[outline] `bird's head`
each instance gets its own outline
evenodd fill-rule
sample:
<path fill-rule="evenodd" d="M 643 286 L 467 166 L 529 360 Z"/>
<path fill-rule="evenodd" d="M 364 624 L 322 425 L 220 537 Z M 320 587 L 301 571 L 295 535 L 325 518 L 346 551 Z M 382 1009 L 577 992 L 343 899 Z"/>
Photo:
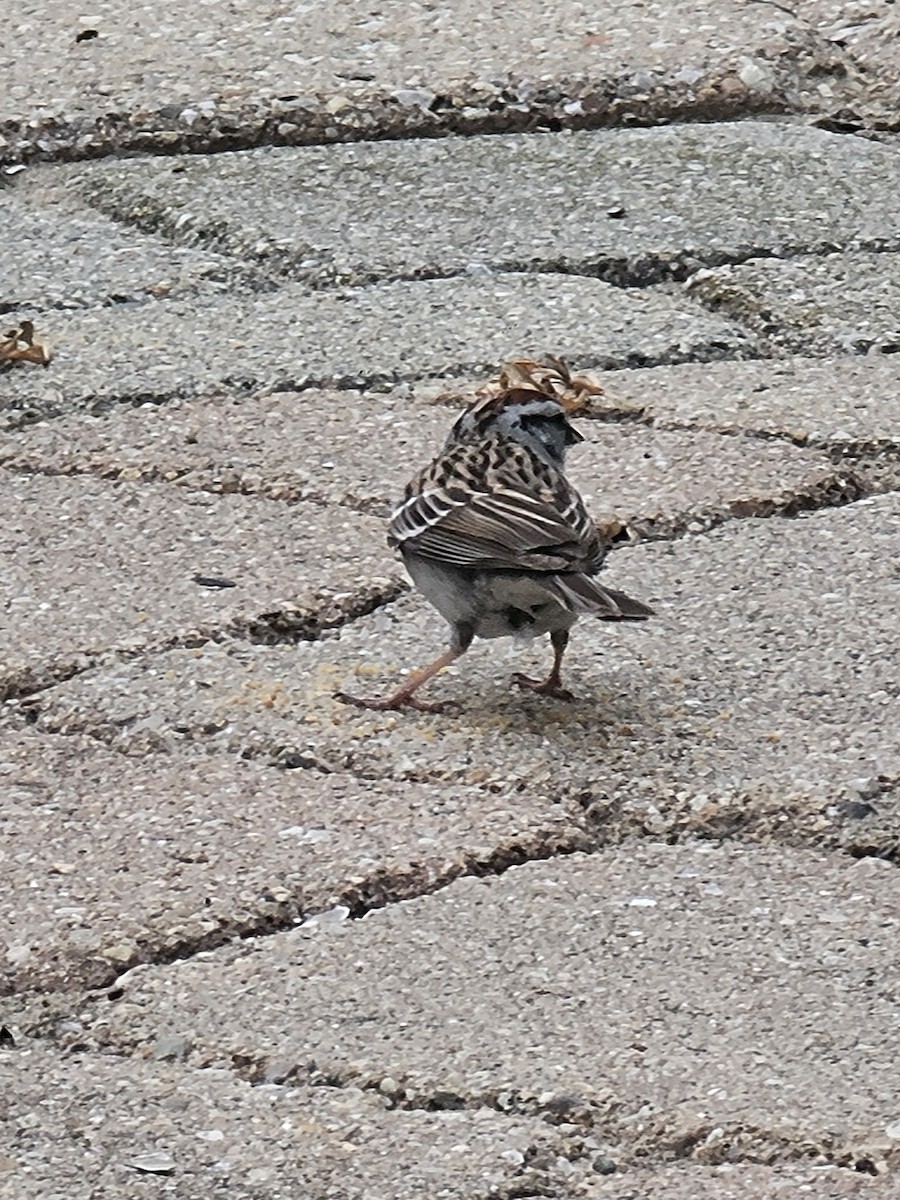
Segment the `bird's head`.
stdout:
<path fill-rule="evenodd" d="M 544 363 L 528 360 L 517 360 L 506 365 L 498 376 L 459 417 L 450 434 L 447 444 L 484 439 L 495 434 L 526 445 L 541 458 L 562 469 L 568 447 L 584 440 L 569 418 L 584 406 L 589 395 L 602 391 L 593 381 L 583 378 L 574 379 L 562 360 L 548 358 Z"/>

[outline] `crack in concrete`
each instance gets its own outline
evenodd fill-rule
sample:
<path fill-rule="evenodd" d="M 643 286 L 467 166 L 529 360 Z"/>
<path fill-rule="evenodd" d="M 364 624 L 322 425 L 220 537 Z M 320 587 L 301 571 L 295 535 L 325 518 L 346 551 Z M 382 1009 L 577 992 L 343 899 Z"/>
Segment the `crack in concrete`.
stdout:
<path fill-rule="evenodd" d="M 575 260 L 557 258 L 487 262 L 490 274 L 553 275 L 594 279 L 626 291 L 688 282 L 699 272 L 761 259 L 787 261 L 800 257 L 825 257 L 840 250 L 892 254 L 900 252 L 900 239 L 860 239 L 844 245 L 828 242 L 783 247 L 749 246 L 726 252 L 685 251 L 636 257 L 604 255 Z M 278 247 L 279 270 L 264 270 L 271 251 L 248 252 L 229 247 L 228 239 L 218 236 L 200 240 L 201 245 L 243 265 L 249 257 L 259 265 L 246 278 L 251 294 L 273 294 L 289 283 L 301 283 L 316 292 L 354 287 L 361 290 L 401 282 L 449 281 L 470 278 L 466 268 L 444 269 L 433 267 L 394 271 L 335 274 L 327 268 L 291 269 L 307 257 Z M 805 353 L 803 338 L 781 328 L 778 345 L 772 342 L 771 322 L 762 330 L 748 316 L 742 303 L 706 297 L 701 289 L 690 296 L 705 311 L 724 316 L 752 336 L 753 343 L 737 349 L 713 340 L 686 353 L 676 346 L 656 356 L 629 354 L 583 362 L 586 368 L 656 367 L 691 362 L 778 357 L 782 352 Z M 266 385 L 274 390 L 300 391 L 323 387 L 347 390 L 441 377 L 395 372 L 375 372 L 365 376 L 285 377 Z M 91 401 L 84 409 L 98 415 L 121 404 L 160 404 L 198 394 L 195 388 L 116 394 Z M 81 311 L 127 307 L 139 309 L 170 302 L 170 297 L 105 296 Z M 15 429 L 64 413 L 58 405 L 45 401 L 11 420 L 6 428 Z M 147 220 L 126 222 L 178 246 L 184 239 L 170 236 L 165 228 Z M 260 386 L 260 380 L 237 376 L 220 379 L 216 386 L 244 391 Z M 495 370 L 496 364 L 463 364 L 449 371 Z M 43 305 L 45 311 L 73 312 L 62 300 Z M 22 310 L 23 303 L 0 302 L 0 312 Z M 862 341 L 851 350 L 864 355 L 871 345 Z M 247 288 L 229 290 L 228 295 L 248 295 Z M 184 300 L 184 293 L 171 298 L 171 302 Z"/>
<path fill-rule="evenodd" d="M 185 287 L 167 298 L 153 295 L 149 290 L 132 293 L 110 293 L 73 306 L 66 298 L 48 299 L 40 297 L 7 298 L 0 301 L 0 315 L 39 310 L 43 313 L 82 313 L 105 309 L 125 308 L 139 310 L 151 305 L 172 301 L 199 300 L 205 295 L 203 287 L 198 284 L 191 287 Z M 202 284 L 225 284 L 229 290 L 217 294 L 270 294 L 279 290 L 284 282 L 244 260 L 236 255 L 229 255 L 231 271 L 220 275 L 210 272 L 202 277 Z"/>
<path fill-rule="evenodd" d="M 116 999 L 116 980 L 137 966 L 165 966 L 240 942 L 270 937 L 293 929 L 311 920 L 360 920 L 372 912 L 405 901 L 435 895 L 460 878 L 500 877 L 511 868 L 527 863 L 551 861 L 577 853 L 591 853 L 596 847 L 596 839 L 584 829 L 574 828 L 566 832 L 537 832 L 499 847 L 486 854 L 469 852 L 432 870 L 413 863 L 403 868 L 378 866 L 323 901 L 304 907 L 300 894 L 281 900 L 261 898 L 259 910 L 238 919 L 219 918 L 214 929 L 164 942 L 149 935 L 134 939 L 135 951 L 127 961 L 111 961 L 98 956 L 79 964 L 77 986 L 90 992 L 105 993 L 107 999 Z M 42 976 L 40 987 L 34 991 L 19 987 L 6 993 L 23 1002 L 34 996 L 73 992 L 73 973 L 70 962 L 60 961 L 58 982 Z"/>
<path fill-rule="evenodd" d="M 874 352 L 889 356 L 900 353 L 900 340 L 891 335 L 864 335 L 857 332 L 842 339 L 838 334 L 821 334 L 819 341 L 808 327 L 802 327 L 788 315 L 769 306 L 763 285 L 757 286 L 714 273 L 703 266 L 688 276 L 685 285 L 689 298 L 697 303 L 701 310 L 727 319 L 765 346 L 769 356 L 775 358 L 783 356 L 828 358 L 838 356 L 864 356 Z M 896 254 L 892 240 L 877 239 L 873 242 L 861 239 L 833 245 L 833 252 L 852 253 Z M 770 254 L 763 257 L 784 262 L 792 261 L 802 256 Z M 820 255 L 803 256 L 814 259 Z"/>
<path fill-rule="evenodd" d="M 895 1164 L 900 1160 L 900 1152 L 875 1153 L 829 1130 L 823 1130 L 817 1137 L 785 1135 L 750 1123 L 705 1120 L 692 1129 L 673 1132 L 661 1122 L 647 1130 L 629 1146 L 638 1162 L 690 1162 L 709 1166 L 762 1162 L 768 1165 L 806 1161 L 819 1165 L 829 1165 L 859 1173 L 878 1176 L 888 1163 Z"/>
<path fill-rule="evenodd" d="M 873 857 L 900 867 L 900 822 L 892 818 L 887 801 L 900 790 L 900 777 L 881 776 L 868 782 L 864 797 L 845 788 L 826 798 L 807 796 L 787 797 L 776 788 L 723 798 L 710 795 L 704 808 L 694 808 L 695 797 L 668 795 L 652 811 L 639 809 L 629 800 L 601 791 L 584 791 L 559 798 L 578 807 L 597 833 L 599 851 L 650 842 L 676 846 L 699 841 L 814 850 L 836 853 L 857 859 Z"/>
<path fill-rule="evenodd" d="M 325 605 L 306 612 L 283 609 L 238 618 L 216 629 L 202 629 L 127 650 L 112 646 L 96 652 L 81 652 L 68 659 L 25 667 L 0 680 L 0 703 L 19 701 L 26 718 L 34 724 L 40 717 L 40 693 L 88 671 L 184 648 L 194 648 L 231 639 L 272 646 L 319 640 L 323 634 L 343 627 L 399 600 L 411 588 L 404 578 L 397 578 L 390 583 L 357 590 L 349 604 L 334 605 L 334 597 L 324 596 Z M 740 500 L 726 503 L 723 509 L 710 509 L 680 514 L 671 518 L 634 518 L 613 532 L 603 531 L 609 542 L 609 552 L 648 541 L 671 541 L 700 535 L 734 520 L 779 518 L 792 519 L 808 513 L 849 506 L 877 492 L 900 488 L 900 479 L 894 480 L 895 487 L 874 488 L 865 478 L 848 471 L 807 492 L 798 492 L 783 498 Z M 281 767 L 313 767 L 331 772 L 336 769 L 288 746 L 259 749 L 248 747 L 242 751 L 243 757 L 263 759 Z M 111 745 L 119 734 L 119 726 L 101 726 L 78 730 Z M 175 730 L 195 739 L 217 733 L 219 729 Z M 371 501 L 345 505 L 352 510 L 372 514 Z M 60 471 L 60 475 L 94 474 L 89 471 Z M 57 474 L 29 468 L 21 473 Z"/>
<path fill-rule="evenodd" d="M 246 244 L 234 238 L 227 219 L 205 225 L 187 221 L 183 208 L 170 209 L 164 202 L 142 195 L 139 204 L 110 194 L 105 184 L 86 187 L 85 194 L 92 207 L 120 225 L 135 228 L 175 246 L 199 247 L 230 259 L 261 290 L 276 290 L 287 283 L 302 283 L 315 291 L 348 287 L 361 288 L 405 282 L 463 279 L 469 277 L 468 268 L 425 265 L 404 269 L 372 268 L 363 264 L 338 267 L 328 253 L 303 244 L 293 248 L 269 237 L 263 229 Z M 684 283 L 699 271 L 739 265 L 755 259 L 788 260 L 797 257 L 824 257 L 839 251 L 897 252 L 900 248 L 900 237 L 856 238 L 844 242 L 820 241 L 791 243 L 775 248 L 770 245 L 738 245 L 728 250 L 683 249 L 667 252 L 593 254 L 577 258 L 559 256 L 484 260 L 484 271 L 494 274 L 551 274 L 591 278 L 625 289 L 637 289 L 667 283 Z M 318 255 L 322 260 L 310 263 Z"/>
<path fill-rule="evenodd" d="M 417 1082 L 407 1087 L 404 1080 L 381 1075 L 367 1075 L 352 1069 L 336 1070 L 313 1063 L 289 1067 L 235 1055 L 231 1069 L 253 1084 L 307 1085 L 373 1091 L 386 1098 L 393 1110 L 429 1112 L 490 1110 L 505 1116 L 536 1118 L 568 1132 L 566 1156 L 572 1163 L 601 1158 L 601 1174 L 614 1173 L 619 1165 L 608 1156 L 610 1147 L 621 1165 L 646 1167 L 654 1163 L 691 1162 L 708 1166 L 764 1162 L 768 1165 L 808 1160 L 874 1176 L 882 1173 L 887 1162 L 900 1162 L 900 1151 L 876 1154 L 826 1129 L 817 1137 L 791 1137 L 750 1123 L 717 1121 L 714 1117 L 703 1119 L 689 1129 L 673 1127 L 673 1120 L 664 1115 L 649 1123 L 636 1134 L 633 1118 L 619 1116 L 623 1105 L 614 1098 L 602 1102 L 588 1096 L 563 1093 L 533 1096 L 508 1088 L 466 1094 L 438 1088 L 425 1092 Z"/>
<path fill-rule="evenodd" d="M 672 254 L 652 254 L 634 258 L 628 257 L 603 256 L 573 261 L 561 259 L 536 260 L 532 263 L 513 262 L 507 265 L 487 264 L 495 270 L 523 273 L 542 272 L 591 277 L 624 289 L 634 289 L 669 283 L 685 283 L 698 271 L 745 264 L 754 259 L 789 260 L 796 257 L 826 257 L 839 251 L 865 251 L 875 253 L 896 253 L 900 248 L 900 238 L 875 238 L 871 239 L 855 239 L 845 244 L 832 242 L 797 243 L 776 248 L 769 246 L 743 246 L 727 251 L 682 250 Z"/>
<path fill-rule="evenodd" d="M 0 467 L 13 474 L 29 478 L 83 478 L 132 483 L 148 486 L 174 486 L 215 495 L 238 495 L 253 500 L 275 500 L 290 505 L 309 504 L 317 508 L 346 507 L 363 515 L 371 514 L 374 506 L 386 503 L 374 497 L 370 500 L 353 498 L 331 500 L 327 496 L 300 488 L 292 494 L 284 481 L 268 485 L 265 480 L 252 485 L 231 471 L 227 480 L 220 480 L 213 471 L 207 471 L 209 479 L 197 478 L 202 469 L 196 467 L 172 468 L 150 462 L 140 463 L 124 460 L 120 463 L 107 462 L 102 466 L 91 463 L 68 463 L 60 465 L 17 459 L 13 453 L 0 451 Z"/>
<path fill-rule="evenodd" d="M 281 609 L 237 618 L 219 627 L 200 629 L 128 649 L 111 646 L 95 652 L 82 651 L 72 657 L 41 665 L 26 666 L 0 680 L 0 702 L 19 701 L 32 723 L 38 719 L 40 693 L 87 671 L 165 653 L 172 650 L 199 647 L 232 639 L 274 645 L 319 640 L 323 634 L 342 627 L 399 599 L 410 587 L 403 579 L 398 578 L 386 584 L 374 584 L 359 588 L 343 601 L 328 592 L 320 596 L 321 605 L 308 610 Z"/>
<path fill-rule="evenodd" d="M 229 1066 L 234 1075 L 252 1086 L 311 1087 L 337 1091 L 349 1088 L 373 1093 L 387 1101 L 387 1111 L 431 1114 L 490 1111 L 503 1117 L 537 1119 L 549 1126 L 546 1145 L 537 1140 L 525 1150 L 520 1168 L 538 1173 L 536 1177 L 512 1183 L 500 1194 L 511 1197 L 569 1195 L 556 1190 L 565 1183 L 554 1172 L 561 1155 L 575 1167 L 588 1168 L 600 1177 L 619 1173 L 621 1168 L 645 1168 L 668 1163 L 691 1163 L 705 1166 L 753 1164 L 779 1165 L 806 1161 L 815 1166 L 830 1165 L 853 1173 L 878 1176 L 900 1163 L 900 1148 L 871 1147 L 833 1131 L 787 1135 L 751 1122 L 717 1121 L 713 1115 L 688 1126 L 686 1118 L 662 1113 L 637 1126 L 616 1096 L 600 1099 L 588 1095 L 563 1092 L 532 1094 L 506 1085 L 474 1091 L 425 1087 L 418 1081 L 350 1068 L 335 1068 L 313 1060 L 300 1064 L 236 1053 L 231 1055 Z M 104 1000 L 114 1003 L 124 994 L 118 988 L 86 995 L 52 995 L 40 997 L 48 1011 L 26 1035 L 49 1043 L 64 1053 L 110 1056 L 124 1061 L 134 1057 L 138 1046 L 82 1040 L 77 1008 Z M 206 1064 L 177 1059 L 178 1067 L 188 1073 L 206 1069 Z"/>
<path fill-rule="evenodd" d="M 725 437 L 784 442 L 802 449 L 815 450 L 825 455 L 837 466 L 846 469 L 850 486 L 860 488 L 859 495 L 845 500 L 848 504 L 871 496 L 900 491 L 900 442 L 890 437 L 865 439 L 833 438 L 783 430 L 771 430 L 718 425 L 703 419 L 696 421 L 678 419 L 652 413 L 649 406 L 634 408 L 611 409 L 584 413 L 585 417 L 614 423 L 619 421 L 645 425 L 665 431 L 704 432 Z"/>
<path fill-rule="evenodd" d="M 332 499 L 301 484 L 294 494 L 285 482 L 248 481 L 232 474 L 226 485 L 211 471 L 208 479 L 198 478 L 198 469 L 192 466 L 176 469 L 151 463 L 106 464 L 102 467 L 76 463 L 59 466 L 16 460 L 13 454 L 0 455 L 0 466 L 15 474 L 51 478 L 95 478 L 118 481 L 127 470 L 127 482 L 150 486 L 169 485 L 216 495 L 236 494 L 252 499 L 272 500 L 290 505 L 311 504 L 319 508 L 335 507 L 346 508 L 361 515 L 388 519 L 395 501 L 389 496 L 345 496 Z M 633 517 L 614 531 L 602 530 L 612 545 L 657 540 L 672 540 L 707 531 L 731 520 L 774 516 L 793 517 L 800 513 L 844 506 L 874 493 L 852 469 L 784 497 L 725 501 L 724 505 L 690 510 L 670 516 Z M 591 419 L 606 423 L 630 423 L 671 429 L 673 425 L 660 425 L 643 413 L 611 410 L 590 414 Z M 847 452 L 832 457 L 836 465 L 858 460 Z M 676 428 L 693 433 L 698 428 L 685 422 Z M 738 431 L 714 430 L 722 436 L 739 436 Z M 900 459 L 896 470 L 900 476 Z"/>
<path fill-rule="evenodd" d="M 806 490 L 798 490 L 785 497 L 763 498 L 756 497 L 744 500 L 726 501 L 721 508 L 702 509 L 663 518 L 638 518 L 626 522 L 613 538 L 614 543 L 636 544 L 647 541 L 670 541 L 701 534 L 735 520 L 779 518 L 789 519 L 808 513 L 851 505 L 870 494 L 862 480 L 851 471 L 836 476 Z"/>
<path fill-rule="evenodd" d="M 709 71 L 691 86 L 671 75 L 660 77 L 651 88 L 639 94 L 617 95 L 618 80 L 576 77 L 535 85 L 533 81 L 511 79 L 502 85 L 458 82 L 442 93 L 434 93 L 430 104 L 405 104 L 394 93 L 368 88 L 352 96 L 317 97 L 313 105 L 295 103 L 303 97 L 284 96 L 229 111 L 224 108 L 210 113 L 186 100 L 181 114 L 173 115 L 170 106 L 142 114 L 137 129 L 131 113 L 114 111 L 99 117 L 7 119 L 0 124 L 5 147 L 0 154 L 0 166 L 34 162 L 79 162 L 126 154 L 205 155 L 270 146 L 312 146 L 364 141 L 407 140 L 465 136 L 723 121 L 762 115 L 790 115 L 799 109 L 788 97 L 796 82 L 795 65 L 811 48 L 794 47 L 792 60 L 772 64 L 778 77 L 769 94 L 752 94 L 733 69 Z"/>
<path fill-rule="evenodd" d="M 474 1092 L 423 1088 L 419 1082 L 309 1062 L 301 1066 L 233 1054 L 230 1068 L 241 1078 L 254 1085 L 303 1086 L 371 1091 L 386 1099 L 392 1111 L 437 1113 L 488 1110 L 510 1118 L 521 1117 L 543 1120 L 548 1126 L 565 1132 L 563 1151 L 572 1164 L 599 1160 L 598 1174 L 614 1174 L 620 1165 L 629 1167 L 685 1161 L 708 1166 L 764 1162 L 768 1165 L 806 1160 L 874 1176 L 900 1161 L 900 1150 L 876 1153 L 826 1129 L 819 1136 L 788 1136 L 752 1123 L 704 1118 L 689 1128 L 679 1127 L 679 1119 L 662 1115 L 636 1130 L 632 1116 L 621 1115 L 622 1105 L 615 1097 L 602 1101 L 586 1095 L 567 1093 L 531 1095 L 506 1086 Z M 523 1165 L 551 1167 L 536 1154 Z"/>
<path fill-rule="evenodd" d="M 599 1147 L 591 1137 L 576 1133 L 553 1132 L 549 1130 L 545 1141 L 538 1132 L 533 1140 L 521 1153 L 521 1161 L 516 1164 L 515 1178 L 503 1187 L 492 1186 L 487 1193 L 472 1193 L 473 1200 L 525 1200 L 530 1197 L 546 1197 L 550 1200 L 564 1200 L 570 1195 L 558 1170 L 561 1155 L 574 1165 L 590 1157 L 602 1165 L 602 1174 L 611 1174 L 617 1165 L 604 1154 L 598 1154 Z M 454 1104 L 450 1093 L 435 1094 L 435 1103 L 421 1106 L 393 1104 L 378 1085 L 362 1086 L 357 1083 L 351 1086 L 378 1094 L 386 1101 L 384 1112 L 422 1111 L 438 1117 L 443 1113 L 465 1111 L 476 1112 L 486 1109 L 505 1116 L 515 1117 L 520 1114 L 496 1106 L 467 1103 Z M 291 1071 L 271 1079 L 255 1081 L 245 1067 L 251 1061 L 232 1056 L 233 1075 L 252 1088 L 264 1082 L 270 1087 L 313 1087 L 324 1091 L 340 1092 L 348 1085 Z M 132 1050 L 115 1044 L 103 1045 L 102 1053 L 94 1043 L 62 1038 L 52 1032 L 47 1034 L 28 1034 L 30 1040 L 47 1042 L 67 1056 L 83 1055 L 94 1058 L 111 1058 L 123 1063 L 133 1059 Z M 183 1074 L 195 1073 L 206 1068 L 193 1066 L 179 1057 L 163 1056 L 159 1061 L 175 1063 Z M 11 1040 L 8 1049 L 14 1049 L 18 1045 L 8 1027 L 3 1030 Z M 66 1020 L 61 1010 L 55 1020 Z M 113 992 L 108 999 L 118 998 Z"/>
<path fill-rule="evenodd" d="M 25 409 L 20 398 L 0 399 L 0 414 L 7 414 L 0 432 L 16 432 L 38 422 L 69 415 L 76 411 L 101 416 L 122 406 L 163 405 L 173 400 L 193 400 L 222 390 L 244 395 L 264 389 L 267 393 L 290 392 L 300 393 L 311 390 L 358 391 L 390 391 L 398 385 L 486 377 L 495 375 L 501 364 L 485 360 L 449 362 L 439 371 L 430 370 L 424 372 L 395 370 L 324 375 L 283 375 L 264 380 L 239 376 L 225 376 L 212 382 L 206 381 L 184 387 L 134 392 L 113 393 L 89 398 L 69 397 L 61 403 L 50 400 L 31 401 Z M 653 355 L 638 351 L 582 356 L 579 361 L 580 369 L 601 371 L 658 367 L 692 363 L 767 359 L 773 356 L 757 345 L 749 344 L 734 346 L 713 337 L 688 348 L 676 343 Z"/>
<path fill-rule="evenodd" d="M 534 1117 L 566 1132 L 562 1151 L 571 1163 L 583 1165 L 594 1159 L 598 1174 L 614 1173 L 620 1165 L 645 1167 L 654 1163 L 687 1162 L 706 1165 L 808 1161 L 877 1176 L 900 1157 L 900 1147 L 896 1152 L 870 1148 L 829 1131 L 790 1137 L 756 1125 L 705 1118 L 687 1129 L 672 1116 L 660 1115 L 637 1128 L 617 1100 L 564 1093 L 533 1095 L 506 1086 L 474 1092 L 433 1087 L 424 1089 L 417 1082 L 314 1062 L 287 1063 L 264 1057 L 233 1055 L 230 1069 L 253 1085 L 359 1088 L 380 1094 L 393 1110 L 433 1113 L 490 1110 L 509 1117 Z M 124 969 L 141 964 L 164 966 L 242 939 L 268 936 L 296 926 L 302 918 L 326 917 L 337 909 L 337 919 L 357 920 L 376 909 L 415 897 L 435 894 L 463 875 L 498 876 L 522 862 L 547 861 L 575 852 L 598 853 L 607 847 L 587 833 L 575 832 L 568 839 L 556 834 L 552 841 L 526 847 L 513 842 L 486 857 L 470 856 L 437 875 L 424 890 L 412 867 L 401 874 L 383 869 L 341 893 L 335 908 L 304 911 L 287 901 L 276 913 L 263 914 L 239 928 L 221 930 L 152 952 L 145 951 Z M 124 993 L 115 985 L 123 966 L 119 964 L 88 984 L 93 995 L 17 993 L 17 1005 L 36 999 L 47 1008 L 42 1018 L 32 1018 L 28 1032 L 69 1052 L 97 1053 L 98 1047 L 71 1030 L 79 1025 L 72 1007 L 118 1001 Z M 539 1171 L 555 1163 L 561 1148 L 555 1143 L 548 1158 L 540 1146 L 526 1154 L 523 1165 Z M 126 1059 L 135 1053 L 136 1045 L 103 1045 L 103 1051 Z M 881 779 L 881 795 L 900 788 L 900 778 Z M 556 1194 L 553 1190 L 535 1193 L 535 1182 L 521 1184 L 532 1190 L 515 1194 Z M 780 815 L 794 821 L 779 802 Z M 705 836 L 695 828 L 689 836 Z"/>
<path fill-rule="evenodd" d="M 126 963 L 95 957 L 79 964 L 78 986 L 94 991 L 115 991 L 117 978 L 138 965 L 165 966 L 245 940 L 270 937 L 312 920 L 358 921 L 374 911 L 405 901 L 436 895 L 461 878 L 499 877 L 525 863 L 554 861 L 576 853 L 597 855 L 618 847 L 649 842 L 676 846 L 698 841 L 804 848 L 843 854 L 856 859 L 875 857 L 900 867 L 900 836 L 895 831 L 879 838 L 869 820 L 878 818 L 878 801 L 900 791 L 900 777 L 880 777 L 872 785 L 870 800 L 837 797 L 814 805 L 799 799 L 787 802 L 783 796 L 748 796 L 722 807 L 713 797 L 705 808 L 697 812 L 688 801 L 674 809 L 668 804 L 665 822 L 657 811 L 650 825 L 639 811 L 626 811 L 623 801 L 588 792 L 555 798 L 586 824 L 563 832 L 537 832 L 522 840 L 509 842 L 486 854 L 468 853 L 424 876 L 421 866 L 377 867 L 321 902 L 305 908 L 300 894 L 281 899 L 261 895 L 259 909 L 242 917 L 218 918 L 215 928 L 164 942 L 150 936 L 134 939 L 135 952 Z M 59 983 L 42 977 L 40 994 L 73 990 L 71 965 L 61 960 Z M 295 768 L 322 769 L 317 762 L 296 762 Z M 14 993 L 20 1000 L 34 994 L 20 987 Z M 423 1107 L 421 1100 L 410 1106 Z"/>
<path fill-rule="evenodd" d="M 736 427 L 732 425 L 720 425 L 702 418 L 696 420 L 676 418 L 652 412 L 652 404 L 634 410 L 624 409 L 625 414 L 635 413 L 633 418 L 627 415 L 622 419 L 630 419 L 664 431 L 713 433 L 718 436 L 732 438 L 746 438 L 754 440 L 784 442 L 802 449 L 819 449 L 825 452 L 828 443 L 814 440 L 804 433 L 794 433 L 784 430 L 769 430 L 762 428 Z"/>
<path fill-rule="evenodd" d="M 834 463 L 842 468 L 850 468 L 855 476 L 861 481 L 867 495 L 885 494 L 900 491 L 900 445 L 892 439 L 885 438 L 865 441 L 831 441 L 821 445 L 822 451 L 828 455 Z"/>

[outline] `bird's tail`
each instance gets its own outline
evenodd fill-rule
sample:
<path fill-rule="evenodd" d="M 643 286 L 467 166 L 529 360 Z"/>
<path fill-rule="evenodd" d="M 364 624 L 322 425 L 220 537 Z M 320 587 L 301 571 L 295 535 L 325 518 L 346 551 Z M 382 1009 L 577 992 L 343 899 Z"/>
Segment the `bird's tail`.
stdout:
<path fill-rule="evenodd" d="M 554 582 L 560 595 L 567 607 L 602 620 L 620 621 L 625 620 L 644 620 L 655 614 L 649 606 L 619 591 L 603 586 L 593 578 L 582 574 L 555 575 Z"/>

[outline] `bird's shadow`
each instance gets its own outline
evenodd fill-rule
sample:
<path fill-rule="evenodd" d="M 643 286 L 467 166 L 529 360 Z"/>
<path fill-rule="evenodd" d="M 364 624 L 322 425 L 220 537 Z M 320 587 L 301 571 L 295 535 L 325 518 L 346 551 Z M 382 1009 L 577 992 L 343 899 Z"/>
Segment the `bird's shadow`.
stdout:
<path fill-rule="evenodd" d="M 442 689 L 436 686 L 432 699 L 448 701 L 448 710 L 433 717 L 451 721 L 455 729 L 481 733 L 500 729 L 544 737 L 556 734 L 606 740 L 611 734 L 639 736 L 640 727 L 653 720 L 658 706 L 654 689 L 647 686 L 646 677 L 637 680 L 628 672 L 617 671 L 614 678 L 589 680 L 585 674 L 573 673 L 565 681 L 574 698 L 566 699 L 537 695 L 514 684 L 511 671 L 488 680 L 480 680 L 468 689 L 461 687 L 462 680 L 447 681 Z"/>

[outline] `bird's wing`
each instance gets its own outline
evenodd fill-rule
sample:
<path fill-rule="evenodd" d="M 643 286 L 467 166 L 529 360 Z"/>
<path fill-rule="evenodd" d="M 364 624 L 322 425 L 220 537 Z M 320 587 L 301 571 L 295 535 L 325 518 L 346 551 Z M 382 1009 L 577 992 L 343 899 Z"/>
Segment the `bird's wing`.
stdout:
<path fill-rule="evenodd" d="M 450 448 L 408 486 L 406 498 L 393 515 L 389 532 L 390 541 L 404 550 L 447 565 L 469 568 L 529 570 L 539 572 L 596 572 L 604 556 L 598 532 L 577 492 L 560 473 L 537 462 L 529 452 L 520 447 L 499 452 L 488 443 L 479 463 L 470 444 Z"/>

